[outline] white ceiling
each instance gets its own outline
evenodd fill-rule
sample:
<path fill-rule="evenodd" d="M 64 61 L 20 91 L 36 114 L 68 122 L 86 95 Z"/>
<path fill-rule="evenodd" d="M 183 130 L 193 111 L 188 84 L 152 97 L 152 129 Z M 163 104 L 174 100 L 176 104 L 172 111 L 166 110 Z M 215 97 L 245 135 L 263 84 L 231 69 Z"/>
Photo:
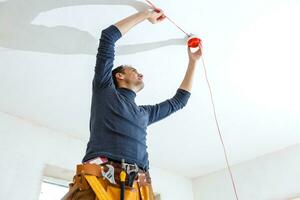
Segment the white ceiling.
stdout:
<path fill-rule="evenodd" d="M 163 1 L 153 0 L 154 4 L 163 8 L 168 16 L 179 24 L 188 32 L 195 33 L 203 39 L 204 55 L 214 95 L 221 128 L 229 152 L 230 162 L 235 164 L 300 142 L 300 103 L 299 85 L 300 63 L 299 58 L 300 36 L 300 2 L 296 0 L 255 0 L 201 1 L 191 0 L 187 2 L 176 0 Z M 40 124 L 58 132 L 87 140 L 89 135 L 88 129 L 91 94 L 91 83 L 100 30 L 122 18 L 136 11 L 143 1 L 83 0 L 47 0 L 42 1 L 30 0 L 9 0 L 0 2 L 0 111 Z M 158 167 L 172 170 L 189 177 L 196 177 L 223 168 L 225 164 L 213 117 L 209 94 L 204 78 L 201 63 L 199 63 L 191 99 L 187 107 L 169 118 L 149 127 L 148 141 L 151 163 Z M 141 104 L 153 104 L 172 96 L 181 82 L 187 63 L 186 47 L 182 43 L 184 35 L 169 22 L 156 25 L 145 22 L 139 25 L 118 42 L 117 56 L 115 64 L 131 64 L 144 74 L 146 87 L 138 96 L 137 102 Z"/>

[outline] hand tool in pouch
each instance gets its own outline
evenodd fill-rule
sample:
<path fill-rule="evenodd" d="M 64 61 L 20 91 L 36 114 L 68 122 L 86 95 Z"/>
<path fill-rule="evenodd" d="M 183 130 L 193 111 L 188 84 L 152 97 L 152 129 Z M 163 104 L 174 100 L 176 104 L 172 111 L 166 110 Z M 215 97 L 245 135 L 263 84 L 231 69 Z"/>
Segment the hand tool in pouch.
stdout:
<path fill-rule="evenodd" d="M 132 187 L 135 179 L 138 173 L 139 169 L 139 168 L 136 163 L 134 165 L 130 164 L 124 164 L 125 166 L 126 172 L 128 176 L 128 186 L 131 187 Z"/>
<path fill-rule="evenodd" d="M 126 174 L 125 169 L 126 171 L 125 167 L 126 169 L 125 165 L 125 161 L 126 160 L 122 159 L 122 171 L 120 173 L 120 185 L 121 189 L 120 196 L 120 200 L 124 200 L 125 190 L 125 186 Z"/>
<path fill-rule="evenodd" d="M 107 179 L 110 183 L 115 184 L 116 184 L 116 182 L 114 178 L 114 167 L 111 165 L 107 164 L 106 167 L 108 167 L 108 171 L 106 172 L 102 171 L 102 176 Z"/>

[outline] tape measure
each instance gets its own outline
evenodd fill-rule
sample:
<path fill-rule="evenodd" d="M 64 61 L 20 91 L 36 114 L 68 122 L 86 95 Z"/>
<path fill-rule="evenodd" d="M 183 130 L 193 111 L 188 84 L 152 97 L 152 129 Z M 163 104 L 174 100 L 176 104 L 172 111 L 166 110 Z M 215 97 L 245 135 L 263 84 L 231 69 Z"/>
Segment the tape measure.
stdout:
<path fill-rule="evenodd" d="M 185 34 L 188 36 L 187 43 L 188 47 L 193 48 L 201 47 L 202 46 L 202 42 L 200 38 L 194 35 L 190 34 L 189 34 L 186 32 L 181 28 L 172 20 L 167 16 L 163 14 L 163 15 L 158 18 L 158 20 L 164 20 L 162 19 L 166 18 L 172 23 Z M 155 12 L 159 13 L 161 10 L 156 7 L 153 3 L 148 0 L 144 0 L 154 9 Z"/>
<path fill-rule="evenodd" d="M 201 47 L 202 45 L 202 40 L 196 36 L 194 35 L 192 35 L 188 38 L 187 43 L 188 47 L 193 48 Z"/>

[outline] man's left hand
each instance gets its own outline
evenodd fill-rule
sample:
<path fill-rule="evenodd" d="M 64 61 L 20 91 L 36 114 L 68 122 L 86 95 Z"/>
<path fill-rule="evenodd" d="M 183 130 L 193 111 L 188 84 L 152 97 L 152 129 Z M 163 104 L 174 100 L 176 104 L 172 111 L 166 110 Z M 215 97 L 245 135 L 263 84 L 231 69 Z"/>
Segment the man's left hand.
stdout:
<path fill-rule="evenodd" d="M 200 44 L 197 48 L 199 49 L 194 52 L 193 53 L 190 47 L 188 47 L 188 51 L 189 61 L 193 61 L 195 62 L 199 60 L 201 58 L 202 54 L 202 47 Z"/>

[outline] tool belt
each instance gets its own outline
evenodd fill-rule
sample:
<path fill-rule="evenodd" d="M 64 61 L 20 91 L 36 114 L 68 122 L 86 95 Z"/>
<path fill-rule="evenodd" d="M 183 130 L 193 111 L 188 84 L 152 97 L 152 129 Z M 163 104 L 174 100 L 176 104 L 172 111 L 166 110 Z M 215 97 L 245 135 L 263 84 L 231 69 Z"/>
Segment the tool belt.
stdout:
<path fill-rule="evenodd" d="M 101 200 L 120 200 L 120 174 L 122 170 L 121 163 L 109 161 L 107 163 L 99 165 L 93 164 L 81 164 L 77 165 L 76 174 L 73 179 L 73 182 L 69 184 L 69 192 L 61 200 L 72 200 L 73 195 L 77 192 L 80 192 L 92 189 L 96 195 L 96 199 Z M 137 173 L 131 186 L 129 186 L 130 176 L 126 176 L 125 187 L 125 200 L 155 200 L 151 184 L 151 179 L 149 173 L 140 169 L 139 169 Z M 104 175 L 111 166 L 114 168 L 114 179 L 115 183 L 111 183 Z"/>

